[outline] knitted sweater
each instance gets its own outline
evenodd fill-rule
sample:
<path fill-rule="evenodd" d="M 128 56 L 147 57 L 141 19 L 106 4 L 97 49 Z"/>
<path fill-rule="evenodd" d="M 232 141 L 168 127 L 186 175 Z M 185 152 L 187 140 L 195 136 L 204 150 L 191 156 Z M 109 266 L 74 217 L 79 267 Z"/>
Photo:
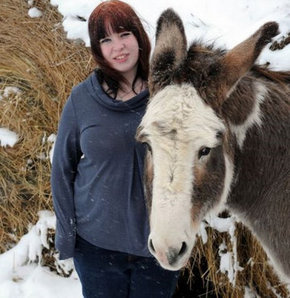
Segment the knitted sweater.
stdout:
<path fill-rule="evenodd" d="M 143 145 L 135 141 L 136 129 L 144 114 L 148 97 L 148 90 L 142 92 L 128 101 L 124 102 L 112 99 L 103 91 L 95 72 L 84 81 L 74 88 L 63 110 L 54 149 L 51 179 L 53 202 L 57 220 L 56 237 L 56 247 L 60 253 L 60 259 L 73 258 L 76 235 L 77 234 L 92 244 L 102 248 L 118 251 L 140 256 L 150 256 L 147 246 L 147 240 L 149 233 L 148 217 L 144 197 L 142 182 L 145 149 Z"/>

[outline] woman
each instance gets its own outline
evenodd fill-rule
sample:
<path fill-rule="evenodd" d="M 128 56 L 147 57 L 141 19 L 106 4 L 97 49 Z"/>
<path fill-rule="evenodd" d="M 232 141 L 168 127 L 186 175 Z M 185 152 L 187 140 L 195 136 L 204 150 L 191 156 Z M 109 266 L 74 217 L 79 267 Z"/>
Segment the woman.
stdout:
<path fill-rule="evenodd" d="M 97 6 L 89 18 L 89 32 L 93 56 L 99 68 L 83 82 L 74 88 L 64 108 L 59 126 L 58 135 L 55 145 L 51 180 L 54 206 L 57 218 L 56 245 L 62 259 L 73 257 L 75 266 L 81 281 L 84 297 L 139 297 L 170 297 L 174 291 L 178 273 L 163 270 L 150 255 L 146 245 L 149 232 L 148 217 L 145 205 L 142 183 L 143 163 L 145 151 L 144 146 L 135 142 L 136 129 L 144 113 L 148 97 L 147 83 L 150 48 L 150 42 L 138 17 L 131 7 L 123 2 L 114 0 L 103 2 Z"/>

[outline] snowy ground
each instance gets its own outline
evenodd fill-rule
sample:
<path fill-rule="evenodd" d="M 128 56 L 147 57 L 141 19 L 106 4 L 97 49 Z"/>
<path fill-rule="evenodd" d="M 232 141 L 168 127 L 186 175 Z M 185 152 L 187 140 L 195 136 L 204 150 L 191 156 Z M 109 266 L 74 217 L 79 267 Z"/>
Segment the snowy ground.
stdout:
<path fill-rule="evenodd" d="M 218 1 L 202 0 L 181 1 L 173 0 L 153 0 L 139 1 L 129 0 L 128 3 L 134 7 L 144 22 L 145 27 L 154 45 L 154 34 L 156 21 L 161 12 L 168 7 L 174 8 L 184 20 L 188 41 L 199 38 L 210 43 L 214 42 L 218 46 L 224 47 L 229 49 L 250 35 L 261 25 L 268 21 L 278 21 L 281 33 L 274 39 L 279 42 L 290 30 L 290 0 L 222 0 Z M 43 210 L 40 214 L 39 222 L 30 228 L 30 232 L 24 236 L 16 246 L 0 256 L 0 298 L 62 298 L 66 297 L 75 298 L 82 297 L 80 284 L 74 271 L 70 278 L 61 277 L 39 265 L 41 260 L 41 250 L 48 245 L 46 238 L 47 228 L 55 228 L 55 216 L 49 212 Z M 90 13 L 101 0 L 51 0 L 51 4 L 55 6 L 63 16 L 63 25 L 67 33 L 67 37 L 71 39 L 82 39 L 88 47 L 89 43 L 86 22 L 81 21 L 79 17 L 87 19 Z M 227 273 L 230 280 L 234 284 L 236 273 L 240 268 L 235 256 L 234 218 L 224 220 L 212 217 L 208 222 L 214 229 L 228 231 L 233 241 L 234 252 L 224 253 L 224 247 L 220 247 L 221 266 L 220 270 Z M 270 62 L 271 69 L 290 70 L 290 44 L 282 50 L 271 52 L 267 46 L 257 61 L 262 64 Z M 16 134 L 4 127 L 0 127 L 0 146 L 14 146 L 18 139 Z M 41 17 L 45 12 L 41 12 L 33 6 L 33 0 L 27 0 L 27 12 L 30 17 Z M 0 100 L 14 93 L 21 97 L 21 92 L 13 86 L 9 86 L 0 92 Z M 72 269 L 72 262 L 56 262 L 65 270 Z M 204 242 L 208 239 L 204 225 L 200 232 Z M 251 296 L 250 290 L 246 289 L 247 297 Z M 53 136 L 47 141 L 53 141 Z"/>
<path fill-rule="evenodd" d="M 48 229 L 55 229 L 55 215 L 48 211 L 43 211 L 39 213 L 39 220 L 35 226 L 31 226 L 29 232 L 21 238 L 20 242 L 14 247 L 0 256 L 0 297 L 3 298 L 66 298 L 64 297 L 78 298 L 82 297 L 80 284 L 75 272 L 68 278 L 61 277 L 47 268 L 40 265 L 41 261 L 43 248 L 49 248 L 49 244 L 47 240 L 47 233 Z M 58 266 L 68 273 L 73 267 L 71 260 L 64 262 L 58 262 Z"/>

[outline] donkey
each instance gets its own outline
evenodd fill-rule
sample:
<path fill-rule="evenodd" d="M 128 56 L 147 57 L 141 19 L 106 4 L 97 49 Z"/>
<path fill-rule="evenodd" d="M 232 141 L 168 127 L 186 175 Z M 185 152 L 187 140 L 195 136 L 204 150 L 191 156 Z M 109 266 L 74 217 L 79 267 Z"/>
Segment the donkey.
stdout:
<path fill-rule="evenodd" d="M 290 72 L 275 72 L 253 64 L 264 47 L 278 32 L 278 24 L 274 22 L 266 23 L 250 37 L 229 51 L 214 49 L 213 45 L 204 45 L 200 42 L 193 42 L 188 49 L 182 21 L 171 8 L 162 13 L 157 23 L 156 44 L 150 67 L 149 87 L 151 96 L 144 116 L 137 131 L 136 139 L 148 146 L 145 167 L 145 189 L 150 215 L 150 233 L 148 241 L 149 250 L 164 268 L 171 270 L 178 270 L 186 264 L 190 256 L 201 221 L 210 212 L 219 212 L 225 208 L 238 217 L 257 237 L 277 269 L 288 279 L 290 275 L 290 85 Z"/>

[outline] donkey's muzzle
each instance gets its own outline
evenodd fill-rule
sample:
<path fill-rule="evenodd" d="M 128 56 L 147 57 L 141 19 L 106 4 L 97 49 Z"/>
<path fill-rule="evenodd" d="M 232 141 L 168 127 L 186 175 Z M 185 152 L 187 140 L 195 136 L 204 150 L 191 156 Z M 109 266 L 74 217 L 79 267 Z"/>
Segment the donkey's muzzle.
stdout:
<path fill-rule="evenodd" d="M 157 247 L 155 248 L 154 244 L 152 239 L 149 239 L 148 243 L 149 249 L 152 255 L 156 257 L 156 258 L 164 268 L 171 270 L 176 270 L 185 265 L 184 262 L 180 262 L 183 257 L 187 252 L 188 250 L 188 246 L 184 240 L 178 247 L 173 247 L 171 246 L 167 249 L 161 249 Z"/>

